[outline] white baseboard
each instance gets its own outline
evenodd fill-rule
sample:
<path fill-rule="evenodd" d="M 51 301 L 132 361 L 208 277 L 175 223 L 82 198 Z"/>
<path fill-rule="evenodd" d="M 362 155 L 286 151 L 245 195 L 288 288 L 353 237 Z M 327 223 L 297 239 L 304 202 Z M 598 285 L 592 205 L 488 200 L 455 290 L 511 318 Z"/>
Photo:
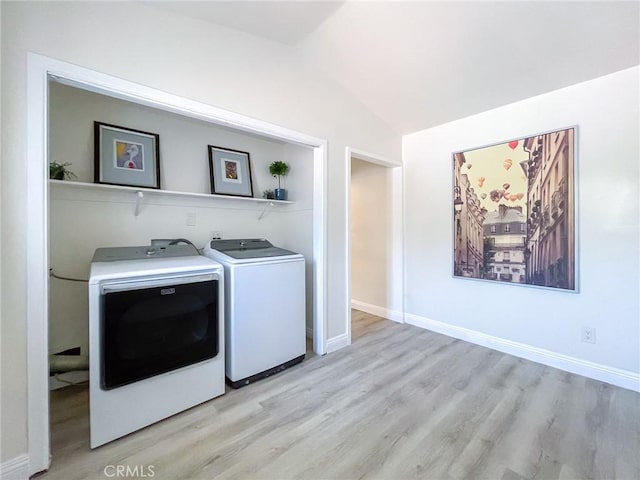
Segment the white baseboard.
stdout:
<path fill-rule="evenodd" d="M 349 345 L 349 337 L 347 333 L 328 339 L 327 344 L 327 353 L 331 353 L 336 351 Z"/>
<path fill-rule="evenodd" d="M 356 300 L 351 300 L 351 307 L 358 310 L 401 323 L 404 323 L 402 312 L 395 311 Z M 327 353 L 331 353 L 349 345 L 349 334 L 346 333 L 332 338 L 328 339 L 327 344 Z"/>
<path fill-rule="evenodd" d="M 0 480 L 28 480 L 29 476 L 29 458 L 27 454 L 24 454 L 0 464 Z"/>
<path fill-rule="evenodd" d="M 406 323 L 432 331 L 463 340 L 499 351 L 566 371 L 601 381 L 640 393 L 640 374 L 626 370 L 619 369 L 572 357 L 547 350 L 508 340 L 412 314 L 407 313 L 405 317 Z"/>
<path fill-rule="evenodd" d="M 351 302 L 351 307 L 358 310 L 374 315 L 394 321 L 400 323 L 404 323 L 403 313 L 400 311 L 391 310 L 386 308 L 356 300 L 352 299 Z"/>

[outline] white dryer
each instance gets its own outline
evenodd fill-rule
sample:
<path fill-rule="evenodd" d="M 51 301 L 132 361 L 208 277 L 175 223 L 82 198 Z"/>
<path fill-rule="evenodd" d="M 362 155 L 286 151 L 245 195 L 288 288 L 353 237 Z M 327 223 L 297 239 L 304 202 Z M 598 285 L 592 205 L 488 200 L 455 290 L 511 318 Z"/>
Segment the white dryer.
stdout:
<path fill-rule="evenodd" d="M 220 395 L 225 392 L 224 359 L 224 275 L 222 266 L 210 259 L 199 255 L 191 246 L 176 246 L 103 248 L 97 249 L 92 262 L 89 284 L 90 382 L 90 419 L 91 449 Z"/>
<path fill-rule="evenodd" d="M 303 255 L 273 246 L 270 242 L 264 239 L 230 239 L 226 240 L 213 240 L 205 246 L 204 254 L 223 265 L 225 273 L 225 321 L 226 371 L 227 381 L 232 387 L 237 388 L 275 373 L 303 361 L 306 351 L 305 260 Z"/>

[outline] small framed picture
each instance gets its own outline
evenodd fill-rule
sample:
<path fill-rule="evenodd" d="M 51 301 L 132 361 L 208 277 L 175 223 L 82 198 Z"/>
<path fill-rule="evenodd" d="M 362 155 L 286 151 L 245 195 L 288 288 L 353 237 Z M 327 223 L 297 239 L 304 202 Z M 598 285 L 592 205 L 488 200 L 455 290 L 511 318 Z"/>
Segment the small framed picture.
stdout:
<path fill-rule="evenodd" d="M 160 189 L 159 135 L 151 133 L 103 123 L 95 121 L 94 126 L 94 183 L 131 186 Z"/>
<path fill-rule="evenodd" d="M 253 197 L 250 160 L 249 153 L 231 149 L 208 145 L 209 155 L 210 174 L 211 184 L 211 193 L 214 194 Z"/>

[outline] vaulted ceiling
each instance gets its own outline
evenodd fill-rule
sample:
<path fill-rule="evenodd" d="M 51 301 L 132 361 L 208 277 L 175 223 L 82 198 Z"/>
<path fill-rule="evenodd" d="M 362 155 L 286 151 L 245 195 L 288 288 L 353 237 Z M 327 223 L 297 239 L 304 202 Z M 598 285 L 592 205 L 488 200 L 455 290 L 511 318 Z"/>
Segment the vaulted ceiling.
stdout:
<path fill-rule="evenodd" d="M 338 82 L 370 110 L 400 133 L 410 133 L 640 64 L 640 3 L 636 1 L 559 2 L 497 1 L 488 2 L 472 1 L 417 2 L 389 1 L 222 1 L 182 2 L 151 2 L 156 6 L 176 13 L 236 29 L 286 45 L 298 52 L 309 65 Z"/>

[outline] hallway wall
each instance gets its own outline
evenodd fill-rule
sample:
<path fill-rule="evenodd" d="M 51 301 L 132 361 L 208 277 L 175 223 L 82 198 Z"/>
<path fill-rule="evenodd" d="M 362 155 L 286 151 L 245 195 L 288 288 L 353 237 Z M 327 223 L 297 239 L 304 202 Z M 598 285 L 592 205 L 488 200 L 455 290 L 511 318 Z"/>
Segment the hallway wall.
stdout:
<path fill-rule="evenodd" d="M 386 308 L 390 305 L 390 273 L 392 257 L 391 187 L 391 169 L 354 158 L 351 162 L 351 282 L 351 302 L 359 302 Z"/>

